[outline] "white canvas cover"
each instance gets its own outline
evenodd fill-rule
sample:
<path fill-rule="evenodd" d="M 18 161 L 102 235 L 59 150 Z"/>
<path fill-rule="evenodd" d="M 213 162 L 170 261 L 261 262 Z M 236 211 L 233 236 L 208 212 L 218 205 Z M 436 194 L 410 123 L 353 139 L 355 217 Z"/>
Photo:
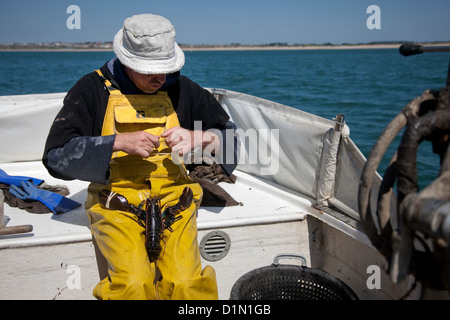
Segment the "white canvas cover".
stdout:
<path fill-rule="evenodd" d="M 42 159 L 45 142 L 51 125 L 58 111 L 61 109 L 65 93 L 56 93 L 54 94 L 38 94 L 26 95 L 0 96 L 0 163 L 22 161 L 33 161 Z"/>
<path fill-rule="evenodd" d="M 216 92 L 221 95 L 220 101 L 230 115 L 232 120 L 241 131 L 241 155 L 238 169 L 259 177 L 273 182 L 314 199 L 318 207 L 332 205 L 354 218 L 358 218 L 358 197 L 359 180 L 366 159 L 361 152 L 350 138 L 350 128 L 345 124 L 341 132 L 334 131 L 335 122 L 330 120 L 264 99 L 231 91 L 220 90 Z M 258 151 L 257 163 L 253 163 L 248 159 L 254 150 Z M 268 132 L 276 133 L 276 144 L 272 136 L 271 142 L 267 142 L 269 136 Z M 248 139 L 255 130 L 259 134 L 258 139 Z M 374 190 L 378 190 L 381 177 L 375 180 Z M 376 192 L 374 192 L 372 205 L 376 205 Z M 249 156 L 243 158 L 242 153 Z M 266 140 L 266 144 L 260 143 Z"/>
<path fill-rule="evenodd" d="M 272 144 L 263 145 L 259 140 L 250 142 L 259 144 L 255 146 L 249 146 L 246 140 L 241 145 L 243 153 L 253 150 L 270 155 L 270 162 L 261 163 L 262 157 L 258 157 L 258 164 L 246 162 L 239 163 L 239 169 L 277 183 L 306 195 L 312 198 L 316 198 L 316 180 L 322 151 L 324 134 L 334 125 L 333 121 L 329 120 L 295 109 L 267 100 L 234 92 L 227 91 L 226 97 L 220 100 L 227 109 L 234 123 L 246 133 L 256 129 L 262 135 L 268 136 L 268 132 L 278 132 L 278 145 Z M 267 168 L 266 172 L 262 172 L 260 168 Z M 270 151 L 262 150 L 269 147 Z"/>

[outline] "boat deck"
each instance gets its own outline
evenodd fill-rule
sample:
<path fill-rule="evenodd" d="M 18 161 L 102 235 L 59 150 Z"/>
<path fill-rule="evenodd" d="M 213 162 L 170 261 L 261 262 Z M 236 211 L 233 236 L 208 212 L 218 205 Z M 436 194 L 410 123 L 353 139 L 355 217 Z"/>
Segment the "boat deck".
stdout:
<path fill-rule="evenodd" d="M 48 245 L 88 241 L 92 241 L 88 218 L 84 210 L 84 202 L 86 198 L 88 183 L 76 180 L 72 181 L 67 181 L 56 179 L 50 176 L 44 166 L 39 162 L 29 162 L 25 163 L 5 163 L 0 166 L 7 174 L 34 177 L 42 179 L 49 185 L 66 185 L 70 191 L 69 197 L 83 205 L 71 211 L 60 214 L 49 213 L 45 214 L 33 214 L 21 209 L 11 207 L 5 203 L 4 207 L 5 221 L 6 226 L 33 225 L 33 232 L 0 236 L 0 248 L 7 248 Z M 219 184 L 238 201 L 242 202 L 243 206 L 223 207 L 200 207 L 198 214 L 198 229 L 200 230 L 266 223 L 298 220 L 303 219 L 312 204 L 308 200 L 286 192 L 272 185 L 268 182 L 236 170 L 237 181 L 235 184 L 221 183 Z"/>

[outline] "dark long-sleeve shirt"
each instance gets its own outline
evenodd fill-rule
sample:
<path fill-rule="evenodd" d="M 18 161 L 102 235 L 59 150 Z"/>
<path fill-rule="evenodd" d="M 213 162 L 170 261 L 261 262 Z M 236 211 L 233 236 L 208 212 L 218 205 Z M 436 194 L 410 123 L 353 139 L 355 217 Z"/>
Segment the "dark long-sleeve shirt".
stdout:
<path fill-rule="evenodd" d="M 106 184 L 109 178 L 109 168 L 115 136 L 101 136 L 102 127 L 109 96 L 109 92 L 105 85 L 104 80 L 95 71 L 81 78 L 66 95 L 63 106 L 52 124 L 46 143 L 43 158 L 43 163 L 51 175 L 57 178 L 68 180 L 76 179 Z M 167 76 L 165 85 L 160 89 L 167 91 L 180 121 L 180 126 L 189 130 L 194 130 L 194 121 L 200 121 L 202 130 L 217 129 L 222 132 L 222 159 L 233 159 L 232 163 L 220 163 L 229 175 L 237 165 L 236 146 L 236 139 L 227 139 L 226 130 L 232 130 L 236 128 L 223 108 L 209 92 L 178 72 Z M 100 68 L 103 75 L 118 89 L 124 94 L 144 94 L 129 80 L 117 59 L 113 59 Z M 234 150 L 234 157 L 225 156 L 228 150 Z M 227 144 L 233 144 L 230 148 Z"/>

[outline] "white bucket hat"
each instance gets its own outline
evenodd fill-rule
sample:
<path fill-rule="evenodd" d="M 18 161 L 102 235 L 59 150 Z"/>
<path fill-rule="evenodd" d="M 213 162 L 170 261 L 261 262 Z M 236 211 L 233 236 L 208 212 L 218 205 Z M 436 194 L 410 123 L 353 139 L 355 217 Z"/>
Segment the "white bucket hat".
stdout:
<path fill-rule="evenodd" d="M 184 53 L 175 41 L 175 30 L 170 21 L 163 17 L 151 14 L 142 14 L 130 17 L 125 20 L 123 28 L 115 35 L 113 46 L 115 54 L 122 64 L 139 73 L 144 74 L 169 74 L 178 71 L 183 67 L 185 60 Z"/>

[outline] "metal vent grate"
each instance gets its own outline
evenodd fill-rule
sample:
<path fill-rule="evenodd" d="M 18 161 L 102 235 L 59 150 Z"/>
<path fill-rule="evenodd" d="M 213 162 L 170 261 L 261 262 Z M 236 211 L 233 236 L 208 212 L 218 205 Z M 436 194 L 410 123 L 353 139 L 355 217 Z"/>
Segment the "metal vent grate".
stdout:
<path fill-rule="evenodd" d="M 231 243 L 229 236 L 225 232 L 216 230 L 218 231 L 213 231 L 204 236 L 200 244 L 200 252 L 202 256 L 205 260 L 212 261 L 216 261 L 220 260 L 225 257 L 230 249 Z"/>

